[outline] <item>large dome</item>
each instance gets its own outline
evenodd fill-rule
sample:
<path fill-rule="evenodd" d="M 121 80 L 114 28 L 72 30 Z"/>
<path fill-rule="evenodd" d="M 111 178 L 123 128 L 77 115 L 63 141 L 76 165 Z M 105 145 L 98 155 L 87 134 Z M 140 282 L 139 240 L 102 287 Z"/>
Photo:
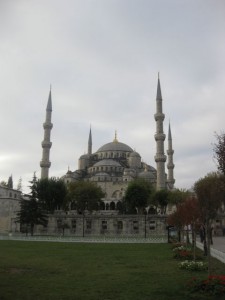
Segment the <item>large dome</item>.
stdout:
<path fill-rule="evenodd" d="M 115 141 L 106 144 L 101 147 L 97 150 L 97 152 L 114 151 L 132 152 L 133 152 L 133 149 L 127 145 L 126 144 L 113 140 Z"/>

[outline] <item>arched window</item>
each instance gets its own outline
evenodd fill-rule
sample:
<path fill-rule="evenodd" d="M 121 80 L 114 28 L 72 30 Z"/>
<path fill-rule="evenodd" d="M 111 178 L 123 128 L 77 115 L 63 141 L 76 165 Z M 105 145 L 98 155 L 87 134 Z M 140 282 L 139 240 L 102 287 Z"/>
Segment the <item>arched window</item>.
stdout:
<path fill-rule="evenodd" d="M 105 210 L 105 203 L 102 201 L 100 204 L 100 210 Z"/>
<path fill-rule="evenodd" d="M 115 210 L 115 204 L 116 203 L 112 202 L 110 204 L 110 210 Z"/>

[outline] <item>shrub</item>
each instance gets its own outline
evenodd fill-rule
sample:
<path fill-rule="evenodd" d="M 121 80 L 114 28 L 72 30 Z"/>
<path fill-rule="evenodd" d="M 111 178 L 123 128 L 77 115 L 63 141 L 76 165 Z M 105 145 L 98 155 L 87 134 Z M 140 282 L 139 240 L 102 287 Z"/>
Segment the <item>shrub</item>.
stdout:
<path fill-rule="evenodd" d="M 190 251 L 191 253 L 191 248 L 188 248 L 182 245 L 180 246 L 179 246 L 175 248 L 174 247 L 172 251 L 174 252 L 185 251 Z"/>
<path fill-rule="evenodd" d="M 180 263 L 179 264 L 179 268 L 188 270 L 193 271 L 202 271 L 207 270 L 208 266 L 206 263 L 197 261 L 190 261 L 186 260 Z"/>
<path fill-rule="evenodd" d="M 201 280 L 194 278 L 190 279 L 192 280 L 188 282 L 188 289 L 192 292 L 200 292 L 212 295 L 224 295 L 225 297 L 225 275 L 214 275 L 212 276 L 208 276 L 206 280 Z"/>
<path fill-rule="evenodd" d="M 175 252 L 174 257 L 174 258 L 184 260 L 189 260 L 193 259 L 193 253 L 189 250 L 184 249 L 180 250 L 174 251 Z"/>
<path fill-rule="evenodd" d="M 185 244 L 180 242 L 175 242 L 177 243 L 172 243 L 172 249 L 177 248 L 181 246 L 185 246 Z"/>

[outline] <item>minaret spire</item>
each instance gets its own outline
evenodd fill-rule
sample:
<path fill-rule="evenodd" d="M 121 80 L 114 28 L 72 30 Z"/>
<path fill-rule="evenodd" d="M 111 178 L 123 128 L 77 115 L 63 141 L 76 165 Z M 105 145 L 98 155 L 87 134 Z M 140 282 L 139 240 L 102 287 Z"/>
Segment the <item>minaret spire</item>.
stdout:
<path fill-rule="evenodd" d="M 53 126 L 52 122 L 51 124 L 52 107 L 51 88 L 50 86 L 50 90 L 47 104 L 46 111 L 46 117 L 45 121 L 43 125 L 44 131 L 44 139 L 42 143 L 43 152 L 42 153 L 42 159 L 40 163 L 41 171 L 41 179 L 48 178 L 49 169 L 51 165 L 51 162 L 49 161 L 50 153 L 50 149 L 52 145 L 52 144 L 50 140 L 51 130 Z"/>
<path fill-rule="evenodd" d="M 88 143 L 88 155 L 90 156 L 92 153 L 92 136 L 91 127 L 90 125 L 90 129 Z"/>
<path fill-rule="evenodd" d="M 157 93 L 156 98 L 156 114 L 154 115 L 156 123 L 156 132 L 155 136 L 156 146 L 156 151 L 155 160 L 157 167 L 157 182 L 156 186 L 157 190 L 165 189 L 166 188 L 165 175 L 165 167 L 166 157 L 164 153 L 164 145 L 165 135 L 163 131 L 163 123 L 165 116 L 163 113 L 162 106 L 162 98 L 159 74 L 158 75 Z"/>
<path fill-rule="evenodd" d="M 115 136 L 113 142 L 118 143 L 117 134 L 117 130 L 115 130 Z"/>
<path fill-rule="evenodd" d="M 168 137 L 168 148 L 167 152 L 168 156 L 168 161 L 167 165 L 168 173 L 168 177 L 167 181 L 170 189 L 173 189 L 175 181 L 173 171 L 174 167 L 173 158 L 174 151 L 172 145 L 172 138 L 170 124 L 169 122 Z"/>

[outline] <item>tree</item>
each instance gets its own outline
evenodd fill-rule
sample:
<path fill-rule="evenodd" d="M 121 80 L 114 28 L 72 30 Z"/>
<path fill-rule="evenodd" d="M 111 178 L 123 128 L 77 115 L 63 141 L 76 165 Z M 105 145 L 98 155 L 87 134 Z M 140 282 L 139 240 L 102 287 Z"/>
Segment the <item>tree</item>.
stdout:
<path fill-rule="evenodd" d="M 67 193 L 67 189 L 65 183 L 64 185 L 64 181 L 56 178 L 49 178 L 51 179 L 45 178 L 47 179 L 42 179 L 38 180 L 37 185 L 37 197 L 45 210 L 50 213 L 55 213 L 53 212 L 57 209 L 65 208 L 65 200 Z"/>
<path fill-rule="evenodd" d="M 128 213 L 143 213 L 148 204 L 151 200 L 151 196 L 153 191 L 152 185 L 145 181 L 138 179 L 140 180 L 136 180 L 129 183 L 126 191 L 124 199 L 127 214 Z"/>
<path fill-rule="evenodd" d="M 213 144 L 213 147 L 214 157 L 217 162 L 217 166 L 219 171 L 222 172 L 223 175 L 225 175 L 225 134 L 223 131 L 220 135 L 216 133 L 215 134 L 215 135 L 217 142 Z"/>
<path fill-rule="evenodd" d="M 8 179 L 7 187 L 11 189 L 13 189 L 13 181 L 12 174 Z"/>
<path fill-rule="evenodd" d="M 23 190 L 22 185 L 22 178 L 20 177 L 18 181 L 17 188 L 17 190 L 22 192 L 22 188 Z"/>
<path fill-rule="evenodd" d="M 194 190 L 197 196 L 199 203 L 201 217 L 205 225 L 206 237 L 205 241 L 208 252 L 208 257 L 209 275 L 211 271 L 211 262 L 210 258 L 211 248 L 211 235 L 212 221 L 216 218 L 218 210 L 221 206 L 222 202 L 224 199 L 224 176 L 218 173 L 210 173 L 203 178 L 202 178 L 197 181 L 194 186 Z"/>
<path fill-rule="evenodd" d="M 1 181 L 0 184 L 1 186 L 6 187 L 7 187 L 7 182 L 5 181 Z"/>
<path fill-rule="evenodd" d="M 173 225 L 174 226 L 178 229 L 179 240 L 180 242 L 180 233 L 182 230 L 183 232 L 185 225 L 187 229 L 186 232 L 186 242 L 189 243 L 189 232 L 188 228 L 190 224 L 191 225 L 192 233 L 193 240 L 194 260 L 196 259 L 196 225 L 200 220 L 201 217 L 199 203 L 197 198 L 193 196 L 189 196 L 189 197 L 179 204 L 178 205 L 176 211 L 174 212 L 170 215 L 169 216 L 167 221 L 169 225 Z"/>
<path fill-rule="evenodd" d="M 83 214 L 86 210 L 90 212 L 94 210 L 98 210 L 100 207 L 102 201 L 101 198 L 103 198 L 104 194 L 101 188 L 94 183 L 92 182 L 78 181 L 80 182 L 73 182 L 68 185 L 68 189 L 67 202 L 70 206 L 78 211 L 78 213 L 82 213 Z"/>
<path fill-rule="evenodd" d="M 196 237 L 197 223 L 198 225 L 201 221 L 202 223 L 201 216 L 199 202 L 197 198 L 193 196 L 191 196 L 187 198 L 186 199 L 181 205 L 183 208 L 183 215 L 184 225 L 185 225 L 187 229 L 186 234 L 187 232 L 187 236 L 186 240 L 188 244 L 189 242 L 189 225 L 191 225 L 192 235 L 192 241 L 194 256 L 194 262 L 196 259 Z"/>
<path fill-rule="evenodd" d="M 26 233 L 28 233 L 28 228 L 30 228 L 31 234 L 32 236 L 33 234 L 35 225 L 41 225 L 46 226 L 47 224 L 47 217 L 44 212 L 41 204 L 38 200 L 37 195 L 37 181 L 35 173 L 34 174 L 32 181 L 30 181 L 31 185 L 30 187 L 31 191 L 29 200 L 22 199 L 20 203 L 20 210 L 17 214 L 17 220 L 21 225 L 26 227 Z"/>
<path fill-rule="evenodd" d="M 181 234 L 180 234 L 183 227 L 183 215 L 180 210 L 177 209 L 177 210 L 173 212 L 173 213 L 168 216 L 167 221 L 168 225 L 171 226 L 175 226 L 178 231 L 178 239 L 180 243 L 181 239 Z"/>
<path fill-rule="evenodd" d="M 174 189 L 176 190 L 169 191 L 168 200 L 169 204 L 175 205 L 176 207 L 180 204 L 185 201 L 190 194 L 188 191 L 180 189 Z"/>
<path fill-rule="evenodd" d="M 160 207 L 160 212 L 161 214 L 165 214 L 166 213 L 166 209 L 169 202 L 169 191 L 164 189 L 163 190 L 159 190 L 155 192 L 153 197 L 153 201 L 155 204 L 155 205 Z"/>

